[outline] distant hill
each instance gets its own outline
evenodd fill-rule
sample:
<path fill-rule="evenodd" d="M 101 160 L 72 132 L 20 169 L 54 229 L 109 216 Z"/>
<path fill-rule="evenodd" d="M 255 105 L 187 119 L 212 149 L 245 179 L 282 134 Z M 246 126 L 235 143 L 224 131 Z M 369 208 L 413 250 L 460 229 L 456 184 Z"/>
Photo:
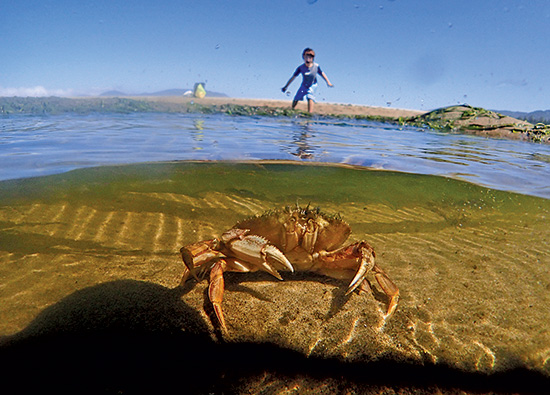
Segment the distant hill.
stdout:
<path fill-rule="evenodd" d="M 135 96 L 182 96 L 186 92 L 193 89 L 170 89 L 151 93 L 150 92 L 134 94 L 129 94 L 119 91 L 114 90 L 103 92 L 100 96 L 114 97 Z M 229 97 L 226 94 L 212 91 L 206 90 L 207 94 L 206 97 Z"/>
<path fill-rule="evenodd" d="M 112 97 L 119 96 L 128 96 L 124 93 L 119 91 L 113 90 L 105 92 L 99 95 L 102 96 L 108 96 Z"/>
<path fill-rule="evenodd" d="M 507 111 L 496 111 L 502 114 L 515 118 L 527 121 L 534 124 L 541 123 L 550 124 L 550 110 L 539 110 L 537 111 L 529 112 Z"/>

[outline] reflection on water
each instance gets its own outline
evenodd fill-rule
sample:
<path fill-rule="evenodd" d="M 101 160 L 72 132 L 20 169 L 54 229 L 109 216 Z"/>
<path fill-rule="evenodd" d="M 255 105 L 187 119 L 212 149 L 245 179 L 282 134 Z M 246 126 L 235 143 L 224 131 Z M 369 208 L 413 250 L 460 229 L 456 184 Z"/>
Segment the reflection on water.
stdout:
<path fill-rule="evenodd" d="M 297 129 L 294 133 L 292 142 L 294 146 L 296 146 L 295 152 L 291 152 L 291 154 L 301 159 L 314 159 L 315 157 L 314 153 L 317 147 L 311 146 L 309 141 L 315 138 L 314 130 L 310 127 L 310 123 L 304 123 L 302 124 L 297 124 Z"/>
<path fill-rule="evenodd" d="M 550 147 L 546 145 L 435 132 L 364 121 L 317 119 L 299 119 L 213 115 L 181 114 L 123 114 L 40 116 L 12 116 L 3 119 L 0 141 L 0 180 L 57 173 L 77 168 L 111 164 L 177 160 L 237 160 L 282 159 L 354 164 L 372 168 L 403 171 L 418 174 L 431 174 L 462 179 L 481 185 L 550 198 Z"/>
<path fill-rule="evenodd" d="M 204 120 L 200 119 L 196 119 L 194 122 L 195 131 L 191 131 L 193 140 L 198 143 L 202 142 L 204 138 Z M 198 144 L 192 148 L 195 150 L 199 150 L 202 149 Z"/>

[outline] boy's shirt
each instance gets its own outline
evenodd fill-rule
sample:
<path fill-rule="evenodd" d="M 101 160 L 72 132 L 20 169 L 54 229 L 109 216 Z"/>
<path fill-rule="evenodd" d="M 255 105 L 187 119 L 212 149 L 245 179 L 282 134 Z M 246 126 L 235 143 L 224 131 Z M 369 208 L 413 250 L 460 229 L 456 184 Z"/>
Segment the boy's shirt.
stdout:
<path fill-rule="evenodd" d="M 305 64 L 300 65 L 294 72 L 293 76 L 297 77 L 301 73 L 303 77 L 302 86 L 309 87 L 317 83 L 317 74 L 323 73 L 320 67 L 317 63 L 313 63 L 312 67 L 308 68 Z"/>

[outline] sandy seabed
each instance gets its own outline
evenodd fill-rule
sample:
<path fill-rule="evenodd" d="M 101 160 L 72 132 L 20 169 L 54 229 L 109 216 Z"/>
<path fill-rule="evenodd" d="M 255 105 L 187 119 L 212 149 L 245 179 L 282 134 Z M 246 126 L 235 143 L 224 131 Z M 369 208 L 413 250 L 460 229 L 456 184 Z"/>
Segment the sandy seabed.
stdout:
<path fill-rule="evenodd" d="M 0 352 L 9 372 L 20 371 L 52 381 L 61 370 L 87 381 L 92 374 L 102 388 L 135 389 L 148 376 L 153 388 L 178 384 L 192 388 L 200 383 L 251 393 L 281 393 L 295 388 L 300 393 L 419 393 L 467 391 L 496 393 L 531 391 L 533 383 L 547 385 L 550 374 L 549 249 L 548 200 L 495 191 L 444 178 L 362 170 L 347 166 L 289 166 L 278 163 L 260 162 L 243 165 L 184 163 L 110 167 L 81 170 L 62 175 L 2 183 L 4 197 L 0 206 L 0 335 L 4 335 Z M 183 287 L 178 286 L 183 267 L 177 250 L 184 244 L 215 237 L 243 218 L 298 201 L 310 201 L 330 213 L 339 213 L 352 227 L 351 241 L 365 239 L 375 247 L 378 263 L 401 289 L 401 299 L 395 315 L 385 322 L 386 299 L 372 281 L 373 292 L 345 296 L 346 282 L 306 273 L 285 274 L 282 283 L 264 273 L 246 274 L 227 273 L 224 303 L 228 333 L 220 332 L 207 299 L 207 282 L 188 281 Z"/>

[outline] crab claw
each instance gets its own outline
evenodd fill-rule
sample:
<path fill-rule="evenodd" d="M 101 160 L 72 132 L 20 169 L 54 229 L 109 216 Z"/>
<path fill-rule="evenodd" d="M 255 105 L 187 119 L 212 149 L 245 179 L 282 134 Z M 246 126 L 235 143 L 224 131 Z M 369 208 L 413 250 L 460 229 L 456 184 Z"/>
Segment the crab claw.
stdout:
<path fill-rule="evenodd" d="M 266 244 L 260 252 L 263 258 L 262 266 L 267 269 L 271 269 L 277 274 L 274 276 L 282 280 L 282 279 L 278 273 L 268 261 L 273 261 L 278 263 L 283 266 L 290 271 L 294 273 L 294 268 L 284 254 L 276 247 L 270 244 Z M 272 271 L 268 270 L 270 273 Z"/>
<path fill-rule="evenodd" d="M 270 244 L 266 244 L 263 248 L 261 252 L 266 257 L 266 261 L 268 259 L 276 262 L 283 266 L 290 271 L 294 273 L 294 268 L 290 262 L 284 254 L 275 246 Z"/>
<path fill-rule="evenodd" d="M 273 262 L 294 273 L 294 268 L 287 258 L 278 248 L 271 244 L 263 237 L 255 235 L 241 236 L 227 242 L 226 245 L 233 255 L 245 261 L 253 263 L 259 266 L 264 270 L 281 280 L 283 279 L 273 265 Z"/>
<path fill-rule="evenodd" d="M 374 258 L 374 254 L 372 248 L 368 248 L 361 243 L 357 244 L 359 245 L 354 246 L 355 254 L 359 253 L 361 258 L 360 265 L 354 277 L 350 283 L 346 295 L 351 293 L 362 283 L 366 276 L 375 265 Z"/>
<path fill-rule="evenodd" d="M 346 295 L 348 295 L 360 286 L 365 280 L 366 275 L 371 271 L 373 271 L 375 278 L 382 289 L 389 299 L 388 308 L 385 317 L 385 320 L 392 316 L 397 306 L 399 298 L 399 289 L 379 266 L 374 263 L 374 252 L 370 246 L 360 244 L 355 247 L 361 256 L 361 260 L 360 265 L 355 275 L 350 284 Z"/>

